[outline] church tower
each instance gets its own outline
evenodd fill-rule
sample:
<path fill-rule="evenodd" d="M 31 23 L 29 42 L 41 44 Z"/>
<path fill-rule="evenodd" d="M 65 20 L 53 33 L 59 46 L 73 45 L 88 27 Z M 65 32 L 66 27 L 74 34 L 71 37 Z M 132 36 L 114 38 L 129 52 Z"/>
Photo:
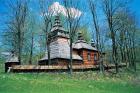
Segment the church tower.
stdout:
<path fill-rule="evenodd" d="M 69 39 L 69 35 L 68 31 L 65 30 L 64 27 L 63 28 L 60 21 L 60 17 L 58 16 L 56 16 L 55 19 L 55 21 L 53 26 L 49 34 L 48 39 L 49 37 L 49 41 L 50 53 L 51 65 L 64 65 L 68 63 L 70 58 L 70 54 Z M 45 57 L 40 60 L 39 63 L 41 65 L 49 64 L 48 63 L 48 54 L 46 53 Z M 76 60 L 82 61 L 81 60 L 83 59 L 78 55 L 73 54 L 73 59 Z"/>
<path fill-rule="evenodd" d="M 60 17 L 58 15 L 57 17 L 56 15 L 54 24 L 50 32 L 48 37 L 50 41 L 50 43 L 54 41 L 59 38 L 69 39 L 69 37 L 68 33 L 64 28 L 63 26 L 62 28 L 62 25 L 60 21 Z"/>

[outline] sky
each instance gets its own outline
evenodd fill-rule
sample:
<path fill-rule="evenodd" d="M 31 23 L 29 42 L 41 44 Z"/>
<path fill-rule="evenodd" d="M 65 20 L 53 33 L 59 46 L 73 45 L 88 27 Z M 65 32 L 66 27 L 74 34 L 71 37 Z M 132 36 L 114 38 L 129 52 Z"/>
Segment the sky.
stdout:
<path fill-rule="evenodd" d="M 133 10 L 138 18 L 140 15 L 140 0 L 134 0 L 130 5 L 132 12 Z"/>
<path fill-rule="evenodd" d="M 8 10 L 6 6 L 5 8 L 4 2 L 6 2 L 6 0 L 0 0 L 0 46 L 3 44 L 1 43 L 2 37 L 1 36 L 3 32 L 3 28 L 5 27 L 4 23 L 5 25 L 5 20 L 7 20 L 7 17 L 5 16 L 5 12 L 9 11 Z M 137 19 L 139 25 L 140 23 L 140 0 L 132 0 L 132 1 L 129 5 L 129 9 L 134 13 Z M 84 13 L 83 20 L 83 21 L 86 25 L 86 22 L 88 24 L 91 19 L 91 15 L 86 11 L 88 10 L 85 10 L 85 7 L 87 7 L 86 3 L 85 5 L 86 1 L 87 0 L 82 0 L 84 5 L 80 5 L 84 8 L 78 10 L 79 11 L 83 13 Z M 30 0 L 34 3 L 31 4 L 31 8 L 33 8 L 33 11 L 39 11 L 37 6 L 39 6 L 34 4 L 39 4 L 35 2 L 38 0 Z M 59 2 L 56 4 L 60 3 L 58 4 L 62 5 L 62 1 L 61 3 L 60 0 L 54 0 L 54 2 Z M 99 13 L 100 20 L 102 18 L 102 14 L 100 15 Z"/>

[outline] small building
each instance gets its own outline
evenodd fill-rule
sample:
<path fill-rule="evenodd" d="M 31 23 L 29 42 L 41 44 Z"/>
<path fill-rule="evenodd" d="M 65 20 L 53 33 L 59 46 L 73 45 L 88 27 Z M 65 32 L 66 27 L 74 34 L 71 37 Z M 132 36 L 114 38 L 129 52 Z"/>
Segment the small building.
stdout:
<path fill-rule="evenodd" d="M 10 70 L 11 67 L 15 65 L 20 65 L 20 62 L 18 61 L 18 57 L 14 55 L 14 54 L 13 52 L 7 60 L 6 59 L 5 66 L 5 72 L 11 72 L 7 70 Z"/>
<path fill-rule="evenodd" d="M 69 35 L 68 31 L 65 30 L 61 24 L 59 16 L 56 16 L 54 24 L 50 32 L 48 38 L 49 36 L 49 42 L 50 54 L 50 58 L 51 62 L 50 65 L 67 65 L 70 60 L 70 52 L 69 39 Z M 92 46 L 92 44 L 88 44 L 83 38 L 81 34 L 82 33 L 79 33 L 78 38 L 78 40 L 74 43 L 73 44 L 73 55 L 72 53 L 73 63 L 71 64 L 76 65 L 82 65 L 80 64 L 89 65 L 93 65 L 97 64 L 98 56 L 98 50 L 94 47 L 96 46 Z M 48 65 L 48 53 L 46 52 L 45 56 L 41 59 L 40 59 L 38 64 L 41 65 Z"/>

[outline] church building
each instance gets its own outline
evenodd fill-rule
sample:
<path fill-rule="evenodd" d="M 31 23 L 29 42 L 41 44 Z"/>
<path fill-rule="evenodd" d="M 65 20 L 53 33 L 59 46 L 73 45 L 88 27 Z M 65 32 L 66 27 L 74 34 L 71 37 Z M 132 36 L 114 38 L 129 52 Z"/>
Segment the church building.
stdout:
<path fill-rule="evenodd" d="M 61 24 L 59 16 L 56 16 L 55 19 L 55 21 L 53 26 L 51 30 L 48 35 L 49 40 L 50 56 L 50 63 L 51 61 L 50 65 L 67 65 L 70 60 L 70 53 L 69 36 L 69 32 L 65 30 L 63 26 Z M 72 64 L 75 65 L 93 65 L 97 64 L 98 58 L 98 51 L 95 46 L 94 42 L 91 42 L 91 44 L 89 44 L 83 39 L 85 38 L 83 38 L 81 33 L 78 33 L 78 39 L 77 41 L 73 43 L 73 49 L 72 53 L 73 52 L 72 56 L 73 60 Z M 38 64 L 41 65 L 47 65 L 49 64 L 48 57 L 48 53 L 46 52 L 45 56 L 41 59 L 39 60 Z"/>

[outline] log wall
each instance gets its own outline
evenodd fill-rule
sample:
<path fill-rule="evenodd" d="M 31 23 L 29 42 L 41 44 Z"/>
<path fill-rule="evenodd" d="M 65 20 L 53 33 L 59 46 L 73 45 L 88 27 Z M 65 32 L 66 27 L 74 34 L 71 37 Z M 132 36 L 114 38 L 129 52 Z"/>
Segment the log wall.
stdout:
<path fill-rule="evenodd" d="M 96 54 L 97 55 L 97 59 L 98 59 L 98 53 L 96 51 L 84 50 L 82 51 L 83 63 L 86 65 L 92 65 L 97 64 L 97 60 L 95 60 L 94 59 L 94 54 Z M 88 59 L 88 55 L 90 55 L 90 60 Z"/>

